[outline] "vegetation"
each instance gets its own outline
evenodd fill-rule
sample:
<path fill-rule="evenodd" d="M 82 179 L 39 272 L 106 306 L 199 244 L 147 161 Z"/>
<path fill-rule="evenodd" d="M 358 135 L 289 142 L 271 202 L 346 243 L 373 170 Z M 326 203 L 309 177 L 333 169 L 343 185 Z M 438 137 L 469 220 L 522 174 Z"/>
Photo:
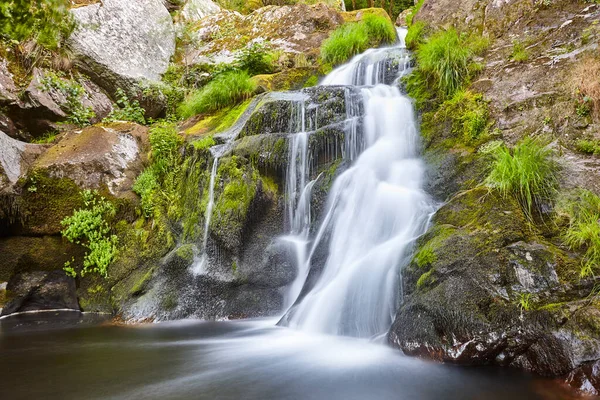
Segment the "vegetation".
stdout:
<path fill-rule="evenodd" d="M 413 6 L 413 0 L 345 0 L 346 10 L 351 11 L 367 8 L 374 7 L 378 7 L 382 8 L 387 11 L 390 16 L 394 19 L 403 11 Z"/>
<path fill-rule="evenodd" d="M 528 218 L 532 219 L 534 210 L 540 211 L 542 203 L 552 201 L 556 194 L 558 186 L 558 178 L 559 166 L 554 159 L 554 152 L 539 140 L 526 137 L 516 144 L 512 151 L 503 145 L 491 150 L 491 154 L 494 159 L 492 169 L 485 180 L 485 184 L 492 189 L 497 190 L 504 196 L 514 196 L 519 202 Z"/>
<path fill-rule="evenodd" d="M 582 116 L 590 114 L 596 119 L 600 119 L 600 60 L 593 57 L 588 57 L 577 64 L 572 73 L 569 83 L 577 102 L 577 113 Z"/>
<path fill-rule="evenodd" d="M 236 67 L 246 72 L 251 76 L 261 74 L 269 74 L 274 72 L 274 65 L 277 60 L 277 54 L 275 53 L 269 52 L 268 44 L 264 42 L 255 42 L 243 48 L 236 56 Z"/>
<path fill-rule="evenodd" d="M 523 43 L 517 40 L 513 40 L 513 46 L 511 55 L 510 59 L 514 61 L 519 63 L 526 62 L 529 58 L 529 54 Z"/>
<path fill-rule="evenodd" d="M 600 155 L 600 141 L 594 140 L 581 139 L 577 141 L 575 146 L 577 151 L 587 154 Z"/>
<path fill-rule="evenodd" d="M 522 311 L 529 311 L 532 309 L 531 298 L 532 297 L 531 293 L 520 293 L 519 296 L 518 300 L 518 304 Z"/>
<path fill-rule="evenodd" d="M 192 92 L 179 107 L 179 113 L 183 118 L 188 118 L 194 115 L 212 112 L 234 105 L 250 97 L 254 92 L 256 88 L 256 84 L 251 80 L 249 74 L 244 71 L 229 71 L 218 75 L 214 80 L 209 83 L 202 89 Z"/>
<path fill-rule="evenodd" d="M 405 41 L 407 48 L 413 50 L 423 43 L 427 28 L 427 26 L 424 22 L 418 21 L 410 26 L 405 37 Z"/>
<path fill-rule="evenodd" d="M 215 145 L 216 143 L 212 135 L 208 135 L 201 138 L 193 142 L 192 143 L 194 147 L 198 150 L 204 150 L 209 148 Z"/>
<path fill-rule="evenodd" d="M 321 56 L 324 62 L 334 65 L 342 64 L 353 56 L 362 52 L 371 47 L 383 44 L 393 43 L 396 39 L 396 32 L 394 27 L 390 20 L 384 17 L 369 14 L 364 16 L 360 22 L 345 24 L 333 31 L 329 38 L 322 43 L 321 50 Z"/>
<path fill-rule="evenodd" d="M 82 99 L 85 93 L 84 88 L 77 82 L 73 80 L 67 79 L 55 72 L 49 71 L 44 76 L 41 81 L 42 89 L 47 92 L 52 91 L 60 92 L 66 99 L 66 103 L 61 107 L 68 116 L 67 122 L 75 125 L 82 126 L 89 125 L 91 120 L 96 117 L 95 113 L 91 107 L 87 107 L 83 105 Z"/>
<path fill-rule="evenodd" d="M 116 94 L 118 108 L 115 108 L 104 120 L 109 122 L 120 121 L 129 121 L 138 123 L 142 125 L 146 123 L 145 115 L 145 111 L 140 105 L 138 100 L 130 100 L 126 93 L 122 89 L 118 88 Z"/>
<path fill-rule="evenodd" d="M 600 265 L 600 197 L 587 190 L 580 190 L 574 198 L 562 207 L 569 220 L 569 226 L 563 236 L 565 243 L 573 249 L 583 249 L 585 252 L 581 263 L 580 276 L 582 278 L 593 276 Z"/>
<path fill-rule="evenodd" d="M 118 240 L 117 236 L 111 233 L 111 221 L 115 216 L 116 210 L 114 205 L 95 191 L 86 190 L 82 192 L 84 207 L 75 211 L 71 216 L 65 218 L 61 223 L 65 228 L 62 232 L 63 236 L 73 243 L 81 244 L 89 250 L 85 255 L 83 261 L 83 267 L 79 273 L 82 277 L 89 273 L 96 273 L 106 278 L 108 274 L 107 268 L 116 256 Z M 71 262 L 67 262 L 64 269 L 70 275 L 74 277 L 78 274 Z"/>
<path fill-rule="evenodd" d="M 416 4 L 410 7 L 410 11 L 406 18 L 406 25 L 410 27 L 411 26 L 413 25 L 414 16 L 419 12 L 423 5 L 425 0 L 418 0 Z"/>
<path fill-rule="evenodd" d="M 4 1 L 0 3 L 0 37 L 14 43 L 31 40 L 44 47 L 52 50 L 58 48 L 61 44 L 71 33 L 75 27 L 75 21 L 69 12 L 70 0 L 13 0 L 11 1 Z"/>

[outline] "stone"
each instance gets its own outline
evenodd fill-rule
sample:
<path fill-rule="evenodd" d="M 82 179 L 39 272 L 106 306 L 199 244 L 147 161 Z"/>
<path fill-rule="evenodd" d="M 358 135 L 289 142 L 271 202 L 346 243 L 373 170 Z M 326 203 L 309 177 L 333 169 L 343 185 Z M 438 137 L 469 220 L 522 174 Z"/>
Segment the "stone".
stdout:
<path fill-rule="evenodd" d="M 54 271 L 39 271 L 25 272 L 17 274 L 11 278 L 7 285 L 7 294 L 8 300 L 1 312 L 3 316 L 19 312 L 62 309 L 79 310 L 79 306 L 77 301 L 75 280 L 67 276 L 63 270 L 56 270 Z"/>
<path fill-rule="evenodd" d="M 0 153 L 0 193 L 6 191 L 16 183 L 22 175 L 26 173 L 39 155 L 45 151 L 47 146 L 24 143 L 12 138 L 0 131 L 0 149 L 3 149 Z"/>
<path fill-rule="evenodd" d="M 0 105 L 6 105 L 16 103 L 18 100 L 18 90 L 13 80 L 12 74 L 8 71 L 8 62 L 4 59 L 0 59 Z"/>
<path fill-rule="evenodd" d="M 199 21 L 208 16 L 220 12 L 221 8 L 211 0 L 188 0 L 182 8 L 181 13 L 185 21 L 194 22 Z"/>
<path fill-rule="evenodd" d="M 69 44 L 73 51 L 75 64 L 98 85 L 114 98 L 118 88 L 123 89 L 129 96 L 139 98 L 149 117 L 156 117 L 164 109 L 164 104 L 157 106 L 155 98 L 145 99 L 143 93 L 144 89 L 160 81 L 162 74 L 166 71 L 175 49 L 175 32 L 172 18 L 161 0 L 134 1 L 122 0 L 105 0 L 101 3 L 78 8 L 71 10 L 79 26 L 69 38 Z"/>
<path fill-rule="evenodd" d="M 88 127 L 81 130 L 74 130 L 67 133 L 41 157 L 36 162 L 34 168 L 39 172 L 45 173 L 51 178 L 58 179 L 67 178 L 73 181 L 82 189 L 100 189 L 106 187 L 113 196 L 122 196 L 131 190 L 134 180 L 143 168 L 143 162 L 148 144 L 148 128 L 132 123 L 114 123 L 107 125 L 101 125 Z"/>

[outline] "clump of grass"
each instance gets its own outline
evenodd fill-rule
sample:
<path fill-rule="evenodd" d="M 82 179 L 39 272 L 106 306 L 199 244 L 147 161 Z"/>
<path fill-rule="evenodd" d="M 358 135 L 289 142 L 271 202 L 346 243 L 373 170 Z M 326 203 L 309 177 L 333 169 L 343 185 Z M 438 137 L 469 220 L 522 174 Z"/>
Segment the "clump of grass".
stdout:
<path fill-rule="evenodd" d="M 417 21 L 409 27 L 405 39 L 405 43 L 407 48 L 412 50 L 416 49 L 419 45 L 423 43 L 425 35 L 427 29 L 427 25 L 421 21 Z"/>
<path fill-rule="evenodd" d="M 353 56 L 358 54 L 373 46 L 392 43 L 396 40 L 396 32 L 394 27 L 390 20 L 384 17 L 375 15 L 366 15 L 360 22 L 344 24 L 333 32 L 328 39 L 324 41 L 321 47 L 321 56 L 324 62 L 334 65 L 338 65 L 345 62 Z"/>
<path fill-rule="evenodd" d="M 580 153 L 599 155 L 600 153 L 600 141 L 596 140 L 590 140 L 582 139 L 577 141 L 575 146 L 577 151 L 582 152 Z"/>
<path fill-rule="evenodd" d="M 212 135 L 208 135 L 192 142 L 193 146 L 198 150 L 204 150 L 209 148 L 215 145 L 216 143 Z"/>
<path fill-rule="evenodd" d="M 587 190 L 581 190 L 573 200 L 567 203 L 565 210 L 569 220 L 569 226 L 563 236 L 563 239 L 567 245 L 573 249 L 584 249 L 585 251 L 581 264 L 580 275 L 581 278 L 589 277 L 594 275 L 600 265 L 600 197 Z"/>
<path fill-rule="evenodd" d="M 513 40 L 513 46 L 511 55 L 510 59 L 518 63 L 526 62 L 529 58 L 529 54 L 523 43 L 517 40 Z"/>
<path fill-rule="evenodd" d="M 569 84 L 576 98 L 578 109 L 585 110 L 595 118 L 600 120 L 600 60 L 593 57 L 588 57 L 577 64 L 570 76 Z"/>
<path fill-rule="evenodd" d="M 473 66 L 473 58 L 475 54 L 474 50 L 469 46 L 467 38 L 460 35 L 453 29 L 436 33 L 418 48 L 416 55 L 419 71 L 428 83 L 444 96 L 450 96 L 463 87 L 469 80 Z"/>
<path fill-rule="evenodd" d="M 188 118 L 194 115 L 213 112 L 238 103 L 252 96 L 256 88 L 256 83 L 251 80 L 248 72 L 235 70 L 221 73 L 204 87 L 202 89 L 192 92 L 179 107 L 179 113 L 183 118 Z"/>
<path fill-rule="evenodd" d="M 485 180 L 485 184 L 492 189 L 498 190 L 504 196 L 514 196 L 520 204 L 527 217 L 532 220 L 534 210 L 540 211 L 543 203 L 553 200 L 557 192 L 559 165 L 554 159 L 554 152 L 539 140 L 527 137 L 517 143 L 512 150 L 503 145 L 496 148 L 490 153 L 494 159 L 491 171 Z"/>

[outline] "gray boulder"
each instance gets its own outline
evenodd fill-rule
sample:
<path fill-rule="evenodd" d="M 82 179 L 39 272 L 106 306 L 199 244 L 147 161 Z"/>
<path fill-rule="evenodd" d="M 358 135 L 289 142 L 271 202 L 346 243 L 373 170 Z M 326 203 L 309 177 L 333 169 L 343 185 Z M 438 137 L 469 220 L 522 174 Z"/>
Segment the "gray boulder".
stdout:
<path fill-rule="evenodd" d="M 44 151 L 46 147 L 42 145 L 37 145 L 25 143 L 12 138 L 0 131 L 0 158 L 0 192 L 5 191 L 17 182 L 20 177 L 26 172 L 40 154 Z"/>
<path fill-rule="evenodd" d="M 129 95 L 138 97 L 150 117 L 160 114 L 164 105 L 154 99 L 145 99 L 143 95 L 144 89 L 159 81 L 162 75 L 167 69 L 171 57 L 175 50 L 175 32 L 172 19 L 161 0 L 130 1 L 126 0 L 105 0 L 100 3 L 74 9 L 73 14 L 79 26 L 70 37 L 70 46 L 74 53 L 76 65 L 96 83 L 114 97 L 119 87 Z"/>

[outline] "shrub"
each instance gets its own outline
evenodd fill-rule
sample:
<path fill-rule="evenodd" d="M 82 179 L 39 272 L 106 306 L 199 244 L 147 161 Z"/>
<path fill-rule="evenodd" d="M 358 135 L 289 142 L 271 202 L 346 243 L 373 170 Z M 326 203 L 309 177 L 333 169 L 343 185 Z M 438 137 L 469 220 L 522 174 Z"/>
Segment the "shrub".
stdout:
<path fill-rule="evenodd" d="M 392 23 L 385 17 L 374 15 L 366 15 L 362 20 L 356 23 L 349 23 L 345 24 L 333 31 L 329 38 L 322 43 L 321 50 L 321 56 L 324 62 L 334 65 L 338 65 L 345 62 L 353 56 L 358 54 L 368 49 L 369 47 L 392 43 L 396 40 L 396 32 Z"/>
<path fill-rule="evenodd" d="M 517 144 L 512 151 L 505 146 L 498 146 L 490 152 L 494 159 L 491 171 L 485 180 L 487 186 L 498 191 L 504 196 L 514 196 L 520 203 L 527 217 L 531 220 L 534 210 L 540 210 L 541 203 L 553 200 L 558 188 L 558 176 L 559 166 L 553 158 L 554 152 L 538 140 L 526 137 Z"/>
<path fill-rule="evenodd" d="M 60 77 L 57 73 L 50 71 L 45 74 L 41 81 L 42 90 L 48 92 L 52 90 L 60 92 L 64 96 L 66 100 L 65 104 L 60 107 L 68 115 L 67 122 L 80 126 L 89 125 L 91 120 L 96 117 L 92 107 L 87 107 L 83 105 L 82 98 L 85 94 L 85 90 L 78 82 Z"/>
<path fill-rule="evenodd" d="M 151 149 L 151 155 L 153 166 L 159 175 L 168 172 L 179 157 L 179 147 L 183 144 L 183 140 L 178 133 L 176 125 L 173 123 L 164 122 L 155 125 L 150 129 L 149 138 Z"/>
<path fill-rule="evenodd" d="M 514 61 L 520 63 L 527 61 L 529 58 L 529 54 L 523 43 L 519 41 L 515 40 L 513 42 L 513 46 L 511 55 L 510 59 Z"/>
<path fill-rule="evenodd" d="M 187 118 L 197 114 L 213 112 L 238 103 L 250 97 L 256 89 L 256 83 L 253 82 L 247 72 L 243 71 L 230 71 L 220 74 L 203 88 L 192 93 L 179 107 L 179 113 L 182 117 Z"/>
<path fill-rule="evenodd" d="M 135 122 L 143 125 L 146 123 L 145 116 L 145 110 L 140 105 L 138 100 L 130 100 L 126 93 L 120 87 L 116 92 L 117 101 L 118 108 L 115 108 L 104 120 L 109 122 L 120 121 L 126 121 Z"/>
<path fill-rule="evenodd" d="M 588 57 L 577 64 L 570 77 L 569 84 L 577 100 L 577 106 L 579 110 L 585 110 L 595 118 L 600 120 L 600 60 L 592 57 Z M 577 114 L 586 114 L 581 111 Z"/>
<path fill-rule="evenodd" d="M 581 190 L 573 201 L 568 203 L 566 210 L 569 220 L 569 227 L 562 237 L 567 245 L 573 249 L 585 249 L 580 271 L 580 277 L 584 278 L 593 275 L 600 265 L 600 197 L 587 190 Z"/>
<path fill-rule="evenodd" d="M 31 39 L 44 47 L 52 50 L 58 48 L 62 42 L 70 35 L 75 27 L 74 19 L 69 11 L 70 1 L 66 0 L 13 0 L 11 1 L 1 1 L 0 6 L 0 36 L 12 41 L 19 42 Z"/>
<path fill-rule="evenodd" d="M 158 180 L 154 171 L 152 168 L 148 168 L 141 173 L 136 179 L 132 189 L 136 193 L 140 196 L 142 211 L 145 217 L 151 217 L 155 206 L 154 192 L 159 188 Z"/>
<path fill-rule="evenodd" d="M 84 208 L 75 211 L 72 216 L 67 217 L 60 222 L 65 228 L 61 233 L 65 238 L 74 243 L 81 244 L 89 250 L 85 255 L 83 261 L 83 267 L 80 273 L 82 277 L 91 272 L 107 277 L 107 268 L 116 256 L 118 240 L 117 236 L 110 233 L 110 222 L 117 212 L 114 205 L 95 191 L 85 190 L 82 194 L 84 202 Z M 65 271 L 72 276 L 78 275 L 69 261 L 65 266 Z"/>
<path fill-rule="evenodd" d="M 450 96 L 460 89 L 469 81 L 472 69 L 472 59 L 474 55 L 474 51 L 470 48 L 465 37 L 461 37 L 453 28 L 448 30 L 439 32 L 430 37 L 427 41 L 418 48 L 416 55 L 419 70 L 421 71 L 431 87 L 435 88 L 438 92 L 444 96 Z"/>

